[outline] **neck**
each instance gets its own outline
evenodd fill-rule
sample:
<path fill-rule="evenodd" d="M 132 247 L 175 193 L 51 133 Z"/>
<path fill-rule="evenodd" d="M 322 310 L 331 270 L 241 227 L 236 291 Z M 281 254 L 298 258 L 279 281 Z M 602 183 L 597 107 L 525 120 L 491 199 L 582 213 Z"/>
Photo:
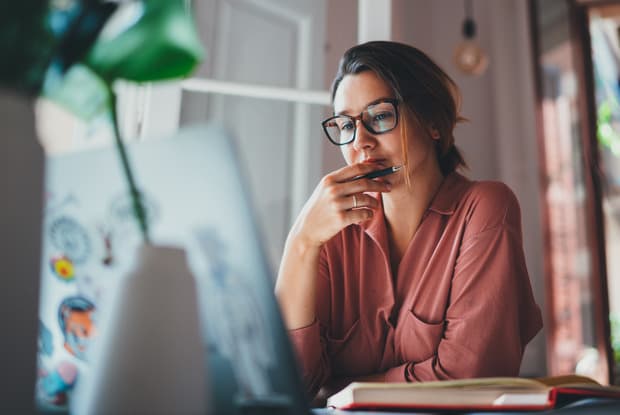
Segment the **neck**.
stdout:
<path fill-rule="evenodd" d="M 437 165 L 436 168 L 427 169 L 419 174 L 412 175 L 411 186 L 407 187 L 404 182 L 399 186 L 395 186 L 391 192 L 382 195 L 390 252 L 390 261 L 394 275 L 397 274 L 400 261 L 419 225 L 425 212 L 443 181 L 443 177 Z"/>
<path fill-rule="evenodd" d="M 404 182 L 400 185 L 394 188 L 391 192 L 383 194 L 383 203 L 386 220 L 390 228 L 395 229 L 408 229 L 412 237 L 423 214 L 426 210 L 439 188 L 444 178 L 440 171 L 438 166 L 420 174 L 414 174 L 411 181 L 411 186 L 407 187 Z"/>

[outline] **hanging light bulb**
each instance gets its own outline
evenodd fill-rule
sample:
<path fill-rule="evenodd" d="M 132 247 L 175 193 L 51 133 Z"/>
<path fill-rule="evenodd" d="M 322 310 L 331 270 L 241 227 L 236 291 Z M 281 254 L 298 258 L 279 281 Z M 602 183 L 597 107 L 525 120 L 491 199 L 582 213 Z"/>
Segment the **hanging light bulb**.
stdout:
<path fill-rule="evenodd" d="M 454 60 L 457 67 L 466 74 L 471 75 L 482 75 L 485 71 L 488 65 L 488 58 L 486 54 L 474 40 L 476 33 L 476 25 L 473 19 L 473 8 L 471 0 L 465 0 L 465 19 L 463 23 L 463 33 L 464 39 L 457 47 L 454 54 Z"/>

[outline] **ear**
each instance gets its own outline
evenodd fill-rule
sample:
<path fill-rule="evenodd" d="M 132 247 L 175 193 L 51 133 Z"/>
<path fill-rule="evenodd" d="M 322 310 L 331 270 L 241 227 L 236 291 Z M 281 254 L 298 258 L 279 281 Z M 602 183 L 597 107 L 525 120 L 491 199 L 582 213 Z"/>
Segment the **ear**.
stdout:
<path fill-rule="evenodd" d="M 439 140 L 440 136 L 439 131 L 437 129 L 433 128 L 431 128 L 431 138 L 434 140 Z"/>

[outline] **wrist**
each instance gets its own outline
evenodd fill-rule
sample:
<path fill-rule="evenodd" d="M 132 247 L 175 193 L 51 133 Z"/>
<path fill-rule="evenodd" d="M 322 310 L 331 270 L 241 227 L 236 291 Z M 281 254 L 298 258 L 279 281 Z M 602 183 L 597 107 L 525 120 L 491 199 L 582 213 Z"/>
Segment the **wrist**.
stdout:
<path fill-rule="evenodd" d="M 314 254 L 318 256 L 323 243 L 314 241 L 310 238 L 302 234 L 291 234 L 291 238 L 287 242 L 288 250 L 293 252 L 297 255 L 303 257 Z"/>

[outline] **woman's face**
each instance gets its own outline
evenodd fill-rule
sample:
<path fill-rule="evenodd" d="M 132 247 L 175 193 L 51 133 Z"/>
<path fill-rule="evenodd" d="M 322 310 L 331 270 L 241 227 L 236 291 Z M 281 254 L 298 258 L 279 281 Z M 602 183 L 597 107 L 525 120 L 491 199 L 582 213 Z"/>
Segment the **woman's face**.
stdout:
<path fill-rule="evenodd" d="M 404 161 L 401 144 L 401 128 L 402 116 L 400 116 L 399 123 L 394 129 L 388 132 L 379 134 L 373 134 L 366 129 L 360 121 L 356 122 L 356 130 L 355 141 L 340 147 L 347 164 L 362 163 L 376 163 L 377 169 L 402 165 Z M 343 114 L 353 116 L 357 116 L 371 104 L 381 99 L 395 98 L 390 86 L 371 71 L 365 71 L 358 74 L 346 75 L 339 84 L 334 97 L 334 111 L 336 115 Z M 431 139 L 418 128 L 414 127 L 413 123 L 408 123 L 407 128 L 408 135 L 407 148 L 409 160 L 407 171 L 410 177 L 424 172 L 429 163 L 436 163 L 435 150 Z M 402 173 L 398 172 L 383 178 L 394 185 L 403 182 Z M 402 105 L 399 105 L 399 114 L 402 114 Z"/>

